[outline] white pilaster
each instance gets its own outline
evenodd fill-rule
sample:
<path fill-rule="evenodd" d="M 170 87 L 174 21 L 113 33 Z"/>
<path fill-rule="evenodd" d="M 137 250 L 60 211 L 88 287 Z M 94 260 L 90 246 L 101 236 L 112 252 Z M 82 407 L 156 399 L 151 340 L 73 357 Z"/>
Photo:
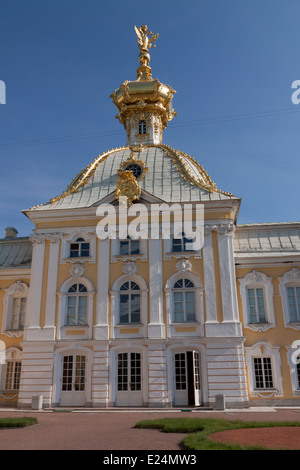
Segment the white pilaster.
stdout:
<path fill-rule="evenodd" d="M 97 287 L 97 296 L 96 319 L 96 323 L 94 327 L 94 339 L 109 339 L 108 311 L 109 307 L 109 270 L 110 248 L 110 242 L 109 238 L 104 240 L 98 240 L 98 264 Z"/>
<path fill-rule="evenodd" d="M 205 330 L 206 328 L 206 336 L 216 336 L 216 329 L 219 325 L 217 318 L 216 299 L 215 284 L 214 263 L 212 241 L 212 230 L 215 226 L 205 226 L 205 235 L 203 249 L 204 280 L 205 285 L 206 315 Z"/>
<path fill-rule="evenodd" d="M 163 300 L 162 277 L 162 241 L 159 239 L 149 239 L 149 278 L 150 312 L 150 322 L 148 326 L 148 338 L 161 338 L 165 337 L 165 326 L 163 322 Z"/>
<path fill-rule="evenodd" d="M 59 252 L 60 236 L 55 234 L 53 235 L 49 235 L 50 242 L 49 263 L 47 290 L 46 305 L 45 324 L 43 329 L 43 333 L 44 339 L 53 340 L 55 339 L 55 313 L 56 301 L 57 281 L 57 277 L 59 256 Z"/>
<path fill-rule="evenodd" d="M 241 336 L 242 334 L 241 322 L 239 320 L 236 286 L 236 281 L 234 259 L 233 243 L 234 225 L 232 224 L 226 224 L 218 227 L 218 236 L 219 258 L 221 283 L 222 299 L 223 319 L 222 326 L 225 327 L 226 335 L 231 336 Z"/>
<path fill-rule="evenodd" d="M 32 235 L 31 240 L 33 244 L 32 262 L 31 271 L 30 287 L 27 312 L 27 318 L 24 333 L 24 340 L 34 340 L 36 333 L 40 331 L 40 319 L 41 303 L 42 293 L 43 271 L 44 265 L 45 243 L 45 235 Z"/>

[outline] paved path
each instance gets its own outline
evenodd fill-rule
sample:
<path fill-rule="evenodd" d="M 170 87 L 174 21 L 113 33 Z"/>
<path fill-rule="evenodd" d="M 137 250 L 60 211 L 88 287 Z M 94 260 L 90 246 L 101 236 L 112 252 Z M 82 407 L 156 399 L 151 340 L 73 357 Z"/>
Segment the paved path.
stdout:
<path fill-rule="evenodd" d="M 48 411 L 34 412 L 30 410 L 21 411 L 11 410 L 0 411 L 0 417 L 17 416 L 33 416 L 37 418 L 39 424 L 25 428 L 0 430 L 0 450 L 179 450 L 184 434 L 173 434 L 162 433 L 157 430 L 137 429 L 133 428 L 138 421 L 146 419 L 155 419 L 167 417 L 189 417 L 237 419 L 248 421 L 300 421 L 300 408 L 294 409 L 268 409 L 237 411 L 228 410 L 224 412 L 208 411 L 195 411 L 191 412 L 151 410 L 115 410 L 111 411 L 105 410 L 58 411 Z"/>

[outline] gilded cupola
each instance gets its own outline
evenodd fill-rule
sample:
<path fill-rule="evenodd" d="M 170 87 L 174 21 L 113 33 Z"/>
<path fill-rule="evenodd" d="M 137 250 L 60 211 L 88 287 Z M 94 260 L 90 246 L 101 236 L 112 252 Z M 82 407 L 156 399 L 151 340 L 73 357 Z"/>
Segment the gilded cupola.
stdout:
<path fill-rule="evenodd" d="M 172 99 L 175 92 L 169 85 L 162 84 L 158 79 L 152 77 L 149 49 L 155 47 L 155 42 L 159 35 L 151 32 L 145 24 L 139 28 L 135 27 L 139 49 L 139 66 L 137 70 L 137 77 L 135 81 L 124 81 L 121 86 L 112 93 L 111 97 L 118 110 L 116 117 L 125 128 L 127 135 L 127 146 L 133 146 L 141 144 L 160 144 L 162 141 L 162 134 L 168 123 L 176 114 L 172 106 Z"/>

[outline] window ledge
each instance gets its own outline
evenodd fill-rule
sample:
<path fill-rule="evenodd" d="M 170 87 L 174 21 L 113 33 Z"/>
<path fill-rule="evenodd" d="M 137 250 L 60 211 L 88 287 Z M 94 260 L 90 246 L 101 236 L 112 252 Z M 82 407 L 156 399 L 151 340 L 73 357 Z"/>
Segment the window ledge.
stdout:
<path fill-rule="evenodd" d="M 88 328 L 89 325 L 87 324 L 83 324 L 79 325 L 77 324 L 75 325 L 63 325 L 62 328 L 64 329 L 68 328 L 75 329 Z"/>
<path fill-rule="evenodd" d="M 115 259 L 119 259 L 123 260 L 128 259 L 136 259 L 144 256 L 144 253 L 139 253 L 137 254 L 119 254 L 113 255 L 114 260 Z"/>
<path fill-rule="evenodd" d="M 88 256 L 84 257 L 72 257 L 62 258 L 62 260 L 60 260 L 64 263 L 69 262 L 75 263 L 76 262 L 92 261 L 92 257 L 91 256 Z"/>
<path fill-rule="evenodd" d="M 179 326 L 196 325 L 200 325 L 200 322 L 196 321 L 186 321 L 184 322 L 171 322 L 170 325 L 173 326 Z"/>
<path fill-rule="evenodd" d="M 115 324 L 114 326 L 120 328 L 124 327 L 129 328 L 144 327 L 144 324 L 140 323 L 117 323 L 119 324 Z"/>

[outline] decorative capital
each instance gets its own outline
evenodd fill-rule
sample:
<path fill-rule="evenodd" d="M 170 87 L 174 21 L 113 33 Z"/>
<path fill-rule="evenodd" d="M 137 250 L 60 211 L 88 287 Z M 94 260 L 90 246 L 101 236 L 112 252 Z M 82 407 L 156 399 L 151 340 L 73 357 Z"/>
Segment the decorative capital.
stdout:
<path fill-rule="evenodd" d="M 59 243 L 62 237 L 62 234 L 58 233 L 52 233 L 54 234 L 49 234 L 47 235 L 47 239 L 49 240 L 51 244 L 55 244 Z"/>
<path fill-rule="evenodd" d="M 30 241 L 34 244 L 45 244 L 46 238 L 44 234 L 31 234 L 29 238 L 30 238 Z"/>
<path fill-rule="evenodd" d="M 55 243 L 53 244 L 59 243 L 60 239 L 62 238 L 62 234 L 58 233 L 48 233 L 44 234 L 31 234 L 30 236 L 30 240 L 35 244 L 44 244 L 48 239 L 50 242 L 51 243 Z"/>
<path fill-rule="evenodd" d="M 222 224 L 219 226 L 218 227 L 218 233 L 223 236 L 232 236 L 234 233 L 235 229 L 235 225 L 233 223 L 229 223 L 227 224 Z"/>

